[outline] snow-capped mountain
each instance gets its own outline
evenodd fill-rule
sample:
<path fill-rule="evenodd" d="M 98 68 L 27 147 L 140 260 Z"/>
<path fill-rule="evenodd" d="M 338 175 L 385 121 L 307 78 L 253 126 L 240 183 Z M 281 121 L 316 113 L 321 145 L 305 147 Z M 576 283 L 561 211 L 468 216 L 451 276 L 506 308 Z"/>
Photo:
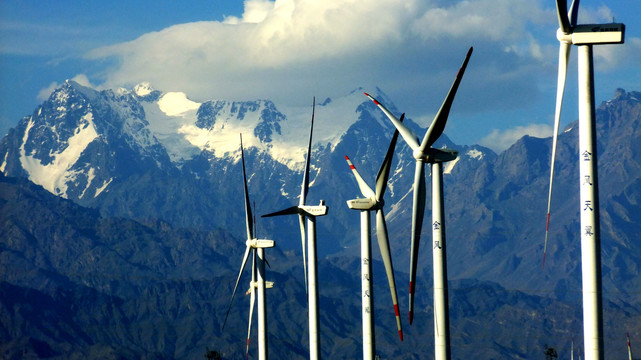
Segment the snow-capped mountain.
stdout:
<path fill-rule="evenodd" d="M 142 220 L 164 231 L 164 221 L 175 227 L 236 234 L 212 243 L 221 256 L 231 256 L 232 249 L 244 247 L 244 215 L 238 134 L 243 133 L 250 194 L 257 216 L 297 204 L 313 106 L 294 108 L 281 106 L 268 100 L 244 101 L 215 100 L 196 102 L 184 93 L 159 91 L 144 83 L 128 89 L 95 91 L 68 80 L 52 93 L 51 97 L 18 123 L 0 142 L 0 170 L 5 176 L 27 178 L 55 195 L 98 210 L 104 220 L 114 216 Z M 544 303 L 550 298 L 580 306 L 580 270 L 577 127 L 573 123 L 560 135 L 548 257 L 545 270 L 541 270 L 551 139 L 524 137 L 500 155 L 480 146 L 456 145 L 443 135 L 435 145 L 459 150 L 459 158 L 444 165 L 445 208 L 447 229 L 449 279 L 477 279 L 502 286 L 501 294 L 520 293 L 510 304 L 523 311 L 517 304 L 525 293 Z M 309 205 L 325 199 L 330 214 L 317 220 L 321 265 L 342 272 L 358 256 L 359 214 L 347 208 L 345 201 L 361 195 L 343 156 L 348 154 L 365 180 L 373 182 L 394 130 L 381 111 L 362 94 L 362 88 L 345 95 L 316 102 Z M 637 315 L 641 306 L 641 255 L 637 242 L 641 227 L 641 93 L 620 91 L 597 109 L 604 298 L 610 308 Z M 405 142 L 398 141 L 385 200 L 387 221 L 396 272 L 402 274 L 408 267 L 414 160 Z M 417 318 L 430 319 L 431 245 L 429 190 L 418 263 Z M 274 238 L 280 251 L 290 257 L 301 251 L 296 219 L 284 217 L 257 220 L 257 236 Z M 459 288 L 462 297 L 451 301 L 454 314 L 465 321 L 466 306 L 467 296 L 480 288 Z M 82 231 L 89 244 L 111 236 L 85 225 Z M 402 113 L 381 90 L 370 92 L 396 114 Z M 4 223 L 27 244 L 30 238 L 12 220 L 8 217 Z M 164 249 L 161 264 L 170 270 L 174 255 L 171 249 Z M 404 122 L 419 136 L 426 132 L 408 116 Z M 150 231 L 128 224 L 126 231 L 134 236 Z M 179 236 L 196 240 L 207 236 L 183 231 Z M 563 320 L 547 317 L 559 335 Z M 505 319 L 493 308 L 487 316 Z M 124 245 L 136 257 L 136 245 Z M 187 268 L 198 261 L 191 259 L 181 265 Z M 117 239 L 125 244 L 137 244 L 129 239 Z M 39 242 L 47 242 L 47 236 L 38 236 Z M 503 349 L 502 355 L 518 352 Z M 18 196 L 21 204 L 30 202 Z M 405 280 L 397 275 L 398 284 Z"/>
<path fill-rule="evenodd" d="M 0 168 L 5 173 L 27 175 L 31 180 L 57 195 L 73 198 L 85 198 L 86 191 L 74 195 L 68 192 L 69 187 L 82 182 L 86 190 L 92 187 L 97 168 L 86 167 L 90 162 L 80 157 L 91 153 L 101 143 L 114 147 L 125 147 L 142 158 L 154 160 L 158 168 L 171 166 L 179 167 L 203 153 L 212 159 L 238 158 L 239 134 L 243 134 L 245 148 L 253 148 L 293 170 L 300 170 L 304 160 L 312 106 L 300 108 L 281 108 L 269 100 L 246 101 L 242 102 L 215 100 L 199 103 L 191 100 L 183 93 L 154 91 L 149 84 L 139 84 L 131 90 L 124 89 L 97 91 L 68 80 L 28 117 L 24 118 L 11 132 L 10 137 L 18 136 L 18 152 L 12 154 L 13 147 L 7 147 Z M 358 90 L 336 100 L 327 99 L 316 106 L 317 118 L 314 134 L 314 147 L 333 149 L 358 119 L 355 109 L 366 100 Z M 378 113 L 373 113 L 384 128 L 390 128 Z M 101 190 L 105 190 L 110 180 L 99 183 Z M 92 191 L 92 197 L 99 196 L 102 191 Z M 80 181 L 79 176 L 90 180 Z"/>
<path fill-rule="evenodd" d="M 312 111 L 312 105 L 297 108 L 283 107 L 268 100 L 242 101 L 212 100 L 198 103 L 182 93 L 156 91 L 147 83 L 128 89 L 94 91 L 68 80 L 30 115 L 22 119 L 0 143 L 0 170 L 7 176 L 25 177 L 54 194 L 100 210 L 104 216 L 122 216 L 140 219 L 159 218 L 179 227 L 240 231 L 244 225 L 238 134 L 243 133 L 251 197 L 258 215 L 278 210 L 297 203 Z M 542 244 L 551 140 L 525 137 L 499 155 L 484 147 L 455 145 L 444 134 L 435 146 L 459 149 L 459 158 L 444 165 L 444 179 L 451 276 L 495 281 L 506 287 L 521 286 L 524 277 L 539 285 L 550 275 L 537 271 Z M 316 103 L 309 204 L 325 199 L 330 214 L 318 222 L 319 237 L 320 254 L 356 254 L 358 243 L 358 214 L 348 209 L 344 201 L 361 196 L 343 157 L 348 154 L 364 179 L 374 179 L 394 129 L 381 111 L 363 95 L 363 88 L 342 96 Z M 636 185 L 640 180 L 638 131 L 639 115 L 639 93 L 621 91 L 598 109 L 600 156 L 604 247 L 635 263 L 640 256 L 624 253 L 632 240 L 629 229 L 635 229 Z M 570 245 L 577 237 L 576 224 L 576 129 L 571 126 L 560 136 L 551 239 L 549 267 L 562 266 L 572 272 L 553 275 L 555 286 L 580 286 L 578 248 Z M 395 264 L 405 264 L 408 256 L 414 162 L 409 147 L 399 140 L 386 196 L 388 224 Z M 257 222 L 258 235 L 274 237 L 282 249 L 300 252 L 297 225 L 292 218 L 267 218 Z M 422 248 L 419 267 L 427 273 L 431 272 L 429 246 Z M 396 114 L 401 113 L 380 89 L 371 93 Z M 624 273 L 631 271 L 606 258 L 603 265 Z M 405 123 L 419 135 L 426 132 L 408 117 Z M 430 239 L 430 226 L 423 226 L 423 239 Z M 429 194 L 424 224 L 430 224 Z M 560 289 L 558 296 L 573 294 Z M 619 288 L 614 279 L 608 286 Z"/>
<path fill-rule="evenodd" d="M 170 165 L 166 152 L 161 144 L 149 130 L 143 107 L 135 97 L 126 92 L 103 91 L 99 92 L 69 81 L 53 92 L 49 99 L 36 109 L 32 115 L 23 119 L 10 133 L 7 138 L 12 144 L 3 143 L 3 159 L 0 168 L 4 173 L 27 177 L 54 194 L 71 199 L 97 198 L 111 183 L 116 175 L 125 176 L 135 170 L 157 167 L 162 168 Z"/>

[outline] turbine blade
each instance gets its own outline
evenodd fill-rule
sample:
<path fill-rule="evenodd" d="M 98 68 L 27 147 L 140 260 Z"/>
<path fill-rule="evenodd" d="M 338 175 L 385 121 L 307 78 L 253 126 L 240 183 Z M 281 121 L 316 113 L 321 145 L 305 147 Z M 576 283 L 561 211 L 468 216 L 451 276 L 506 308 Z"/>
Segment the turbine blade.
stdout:
<path fill-rule="evenodd" d="M 362 195 L 367 198 L 374 197 L 375 197 L 375 193 L 374 192 L 367 184 L 360 175 L 353 164 L 352 163 L 348 156 L 345 156 L 345 158 L 354 176 L 355 177 Z"/>
<path fill-rule="evenodd" d="M 393 135 L 387 152 L 383 162 L 380 168 L 376 178 L 376 199 L 379 203 L 383 199 L 384 195 L 386 189 L 394 153 L 397 140 L 398 139 L 399 131 L 396 129 Z M 405 114 L 402 114 L 399 121 L 402 122 Z"/>
<path fill-rule="evenodd" d="M 248 329 L 246 343 L 246 351 L 245 355 L 247 359 L 248 357 L 249 345 L 250 341 L 251 329 L 253 313 L 253 311 L 255 300 L 255 296 L 254 291 L 252 291 L 250 299 L 249 320 L 248 325 Z"/>
<path fill-rule="evenodd" d="M 542 266 L 544 269 L 548 241 L 552 193 L 557 142 L 563 98 L 567 72 L 567 68 L 570 54 L 571 44 L 561 41 L 559 51 L 559 62 L 557 86 L 557 90 L 553 138 L 550 171 L 549 191 L 548 195 L 547 216 L 545 238 L 543 256 L 543 262 Z"/>
<path fill-rule="evenodd" d="M 440 109 L 426 133 L 420 146 L 421 152 L 425 152 L 429 147 L 431 147 L 434 143 L 442 134 L 446 125 L 451 107 L 470 58 L 473 51 L 473 47 L 470 47 L 467 53 L 463 63 L 457 74 L 455 79 Z"/>
<path fill-rule="evenodd" d="M 580 0 L 573 0 L 571 4 L 569 14 L 570 26 L 575 27 L 577 23 L 578 13 L 579 4 Z"/>
<path fill-rule="evenodd" d="M 392 122 L 398 130 L 405 141 L 413 150 L 418 149 L 419 145 L 418 139 L 414 133 L 408 128 L 388 110 L 383 105 L 370 95 L 367 93 L 363 93 L 368 97 L 379 107 Z"/>
<path fill-rule="evenodd" d="M 308 292 L 307 264 L 306 263 L 306 230 L 305 219 L 306 219 L 304 215 L 299 215 L 299 222 L 300 232 L 301 238 L 302 252 L 304 267 L 304 276 L 305 286 L 306 296 Z"/>
<path fill-rule="evenodd" d="M 563 33 L 568 34 L 570 31 L 570 23 L 568 17 L 567 5 L 567 1 L 565 0 L 556 0 L 557 13 L 559 22 L 559 27 Z"/>
<path fill-rule="evenodd" d="M 315 96 L 313 99 L 313 106 L 311 122 L 310 131 L 309 141 L 307 155 L 305 165 L 304 174 L 301 193 L 299 205 L 305 205 L 306 197 L 308 192 L 309 186 L 309 176 L 310 164 L 312 141 L 313 127 L 314 123 L 315 103 Z"/>
<path fill-rule="evenodd" d="M 255 295 L 256 289 L 255 285 L 256 281 L 256 255 L 254 251 L 254 255 L 252 259 L 252 282 L 250 288 L 250 301 L 249 316 L 248 327 L 246 347 L 246 359 L 248 356 L 249 345 L 251 330 L 251 326 L 252 322 L 253 312 L 255 301 Z"/>
<path fill-rule="evenodd" d="M 251 247 L 247 246 L 244 254 L 243 259 L 239 273 L 233 290 L 231 299 L 224 320 L 222 329 L 224 330 L 229 313 L 239 284 L 240 280 L 251 250 Z"/>
<path fill-rule="evenodd" d="M 301 214 L 301 209 L 297 206 L 293 206 L 283 210 L 277 211 L 272 213 L 261 215 L 261 217 L 272 217 L 277 216 L 288 215 Z"/>
<path fill-rule="evenodd" d="M 393 269 L 392 259 L 390 249 L 387 229 L 383 209 L 378 209 L 376 215 L 377 240 L 387 275 L 391 295 L 395 313 L 398 333 L 401 341 L 403 341 L 403 335 L 399 309 L 397 293 Z"/>
<path fill-rule="evenodd" d="M 247 239 L 253 239 L 254 235 L 252 215 L 251 207 L 248 192 L 247 182 L 244 158 L 244 152 L 242 142 L 242 134 L 240 135 L 241 153 L 241 157 L 243 173 L 244 187 L 245 206 L 246 218 L 246 223 Z"/>
<path fill-rule="evenodd" d="M 415 289 L 416 279 L 417 263 L 422 225 L 424 214 L 426 190 L 424 171 L 424 165 L 423 161 L 417 161 L 416 165 L 414 185 L 412 224 L 410 264 L 409 306 L 409 323 L 412 324 L 413 320 L 413 310 Z"/>

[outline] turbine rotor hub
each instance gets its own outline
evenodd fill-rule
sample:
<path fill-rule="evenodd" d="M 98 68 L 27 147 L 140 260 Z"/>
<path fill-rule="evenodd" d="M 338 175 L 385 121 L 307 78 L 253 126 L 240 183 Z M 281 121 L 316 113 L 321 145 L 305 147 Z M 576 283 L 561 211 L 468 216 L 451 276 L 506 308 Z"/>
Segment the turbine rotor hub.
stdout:
<path fill-rule="evenodd" d="M 413 150 L 413 156 L 415 159 L 416 160 L 427 160 L 425 159 L 429 156 L 419 149 L 421 148 L 417 148 Z"/>
<path fill-rule="evenodd" d="M 561 42 L 572 43 L 572 32 L 565 33 L 561 28 L 558 28 L 557 31 L 557 35 L 556 33 L 557 39 Z"/>

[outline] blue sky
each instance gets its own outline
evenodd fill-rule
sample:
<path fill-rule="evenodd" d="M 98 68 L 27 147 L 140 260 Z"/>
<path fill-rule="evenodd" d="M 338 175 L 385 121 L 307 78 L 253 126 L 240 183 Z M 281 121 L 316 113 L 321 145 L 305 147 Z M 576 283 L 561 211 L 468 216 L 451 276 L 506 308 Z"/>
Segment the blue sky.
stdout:
<path fill-rule="evenodd" d="M 24 116 L 30 114 L 54 87 L 71 78 L 99 89 L 133 86 L 145 80 L 162 91 L 184 91 L 193 100 L 266 98 L 288 105 L 307 105 L 312 96 L 319 98 L 343 96 L 358 87 L 380 87 L 406 115 L 427 126 L 439 107 L 470 45 L 475 49 L 453 107 L 445 133 L 459 144 L 480 143 L 500 151 L 521 135 L 550 136 L 552 129 L 558 55 L 556 11 L 552 0 L 406 0 L 349 0 L 337 1 L 281 0 L 274 2 L 264 0 L 162 1 L 113 1 L 104 2 L 4 0 L 0 3 L 0 133 L 4 134 Z M 596 103 L 612 98 L 616 87 L 641 91 L 641 0 L 582 0 L 578 23 L 624 22 L 626 26 L 626 44 L 595 47 Z M 577 118 L 576 81 L 576 46 L 569 65 L 563 121 L 564 125 Z"/>

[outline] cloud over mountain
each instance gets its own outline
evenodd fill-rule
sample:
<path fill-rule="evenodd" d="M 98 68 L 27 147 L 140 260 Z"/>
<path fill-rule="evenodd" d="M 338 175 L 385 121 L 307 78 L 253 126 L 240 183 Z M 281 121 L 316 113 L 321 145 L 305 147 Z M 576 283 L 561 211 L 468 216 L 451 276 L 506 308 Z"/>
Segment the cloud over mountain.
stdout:
<path fill-rule="evenodd" d="M 293 0 L 275 2 L 255 0 L 246 2 L 242 17 L 229 16 L 223 21 L 206 21 L 180 24 L 146 34 L 132 41 L 99 48 L 87 53 L 88 58 L 98 60 L 117 58 L 117 65 L 105 75 L 103 87 L 111 88 L 149 81 L 159 87 L 198 95 L 205 99 L 245 99 L 268 98 L 286 104 L 307 103 L 312 93 L 322 97 L 346 92 L 357 86 L 385 85 L 388 92 L 405 110 L 417 117 L 436 111 L 468 47 L 474 45 L 478 50 L 472 60 L 469 77 L 476 79 L 464 82 L 461 91 L 475 96 L 461 96 L 460 111 L 467 112 L 491 109 L 517 100 L 516 93 L 535 99 L 540 91 L 532 74 L 534 69 L 546 64 L 543 58 L 556 59 L 556 48 L 539 42 L 536 34 L 556 31 L 554 8 L 545 8 L 542 2 L 503 1 L 498 4 L 483 1 L 451 3 L 410 1 L 401 3 L 393 1 L 325 1 L 321 3 Z M 487 91 L 491 88 L 507 91 Z"/>
<path fill-rule="evenodd" d="M 552 126 L 545 124 L 533 124 L 526 126 L 517 126 L 517 127 L 501 131 L 497 129 L 493 129 L 491 133 L 483 138 L 480 143 L 481 145 L 486 146 L 498 152 L 503 151 L 516 142 L 517 140 L 526 135 L 536 137 L 543 138 L 551 136 L 553 132 Z"/>

